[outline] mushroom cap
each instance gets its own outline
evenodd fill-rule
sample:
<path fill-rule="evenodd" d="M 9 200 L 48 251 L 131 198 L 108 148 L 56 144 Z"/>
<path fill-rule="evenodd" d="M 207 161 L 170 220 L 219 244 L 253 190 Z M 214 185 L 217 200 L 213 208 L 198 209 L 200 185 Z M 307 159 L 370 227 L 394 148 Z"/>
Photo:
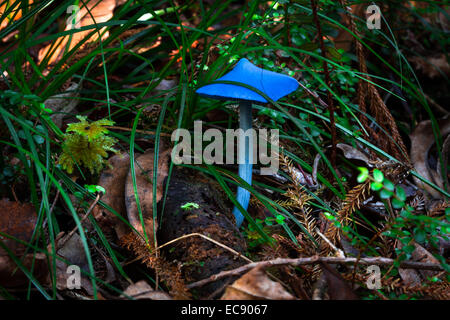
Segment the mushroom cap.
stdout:
<path fill-rule="evenodd" d="M 298 81 L 292 77 L 263 69 L 256 66 L 250 62 L 245 58 L 241 58 L 232 70 L 215 81 L 234 81 L 249 85 L 261 91 L 274 101 L 276 101 L 294 91 L 298 88 Z M 259 94 L 247 88 L 232 84 L 212 83 L 195 90 L 199 95 L 220 100 L 242 100 L 266 103 L 269 102 Z"/>

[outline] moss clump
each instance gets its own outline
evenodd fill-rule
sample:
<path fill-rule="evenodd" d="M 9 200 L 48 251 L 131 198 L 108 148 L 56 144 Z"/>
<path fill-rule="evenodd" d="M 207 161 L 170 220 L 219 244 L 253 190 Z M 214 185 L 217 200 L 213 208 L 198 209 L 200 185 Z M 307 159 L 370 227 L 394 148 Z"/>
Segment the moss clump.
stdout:
<path fill-rule="evenodd" d="M 116 139 L 106 135 L 108 132 L 106 126 L 115 124 L 112 120 L 103 119 L 89 123 L 85 117 L 81 116 L 76 116 L 80 122 L 69 124 L 64 138 L 64 142 L 62 147 L 63 151 L 58 162 L 69 174 L 73 172 L 75 164 L 82 166 L 90 170 L 92 174 L 100 172 L 104 165 L 107 165 L 107 152 L 119 153 L 113 146 L 117 141 Z"/>

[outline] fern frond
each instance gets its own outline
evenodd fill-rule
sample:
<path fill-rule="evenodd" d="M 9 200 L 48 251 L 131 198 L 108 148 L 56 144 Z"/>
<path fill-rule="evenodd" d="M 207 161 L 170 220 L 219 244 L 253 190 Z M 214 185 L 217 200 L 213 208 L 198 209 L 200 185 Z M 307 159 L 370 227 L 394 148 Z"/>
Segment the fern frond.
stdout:
<path fill-rule="evenodd" d="M 344 199 L 342 208 L 337 212 L 338 220 L 341 225 L 347 225 L 347 221 L 354 221 L 349 219 L 350 215 L 361 207 L 364 201 L 368 198 L 370 187 L 369 181 L 364 182 L 366 183 L 359 184 L 349 191 Z M 333 242 L 334 242 L 340 238 L 339 230 L 334 224 L 330 224 L 325 234 L 328 239 Z"/>

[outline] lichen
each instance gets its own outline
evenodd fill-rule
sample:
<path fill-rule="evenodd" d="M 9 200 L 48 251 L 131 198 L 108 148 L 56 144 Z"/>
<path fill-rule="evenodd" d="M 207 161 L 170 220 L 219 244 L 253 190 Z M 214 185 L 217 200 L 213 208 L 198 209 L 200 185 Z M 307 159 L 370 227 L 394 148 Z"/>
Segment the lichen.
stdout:
<path fill-rule="evenodd" d="M 80 122 L 69 124 L 64 137 L 64 141 L 61 154 L 58 161 L 62 168 L 66 170 L 70 174 L 72 173 L 75 165 L 86 167 L 92 174 L 100 172 L 107 163 L 108 152 L 119 153 L 113 146 L 118 141 L 114 138 L 106 135 L 108 132 L 106 126 L 115 124 L 112 120 L 103 119 L 89 123 L 85 117 L 81 116 L 76 116 Z"/>

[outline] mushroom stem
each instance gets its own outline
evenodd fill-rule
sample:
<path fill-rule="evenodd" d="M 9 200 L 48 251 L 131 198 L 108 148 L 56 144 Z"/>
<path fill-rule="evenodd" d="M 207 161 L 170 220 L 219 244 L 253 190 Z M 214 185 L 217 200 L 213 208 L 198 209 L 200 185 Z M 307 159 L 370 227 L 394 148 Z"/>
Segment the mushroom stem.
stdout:
<path fill-rule="evenodd" d="M 240 101 L 239 106 L 240 112 L 239 128 L 243 130 L 239 134 L 239 148 L 238 152 L 239 176 L 251 186 L 252 176 L 253 152 L 253 135 L 249 131 L 246 135 L 247 130 L 252 128 L 252 103 L 248 101 Z M 238 186 L 236 200 L 246 211 L 248 207 L 250 196 L 250 191 Z M 239 228 L 243 221 L 244 217 L 239 209 L 235 206 L 233 210 L 233 215 L 235 216 L 237 228 Z"/>

